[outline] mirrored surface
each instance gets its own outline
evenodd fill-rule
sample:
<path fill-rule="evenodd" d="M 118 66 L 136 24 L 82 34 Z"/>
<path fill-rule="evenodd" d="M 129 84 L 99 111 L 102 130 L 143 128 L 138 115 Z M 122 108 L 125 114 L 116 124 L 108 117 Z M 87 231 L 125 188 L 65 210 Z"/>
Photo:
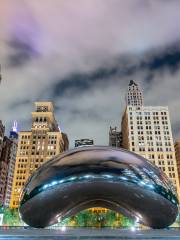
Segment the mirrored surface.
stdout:
<path fill-rule="evenodd" d="M 88 146 L 90 147 L 81 147 L 64 153 L 59 155 L 42 165 L 29 179 L 23 191 L 20 208 L 20 213 L 24 221 L 31 226 L 36 227 L 45 227 L 53 224 L 60 220 L 73 215 L 84 209 L 94 207 L 105 207 L 124 214 L 130 217 L 138 219 L 141 223 L 154 228 L 161 228 L 166 227 L 174 222 L 178 211 L 178 202 L 175 188 L 165 174 L 150 162 L 138 155 L 127 150 L 108 147 Z"/>

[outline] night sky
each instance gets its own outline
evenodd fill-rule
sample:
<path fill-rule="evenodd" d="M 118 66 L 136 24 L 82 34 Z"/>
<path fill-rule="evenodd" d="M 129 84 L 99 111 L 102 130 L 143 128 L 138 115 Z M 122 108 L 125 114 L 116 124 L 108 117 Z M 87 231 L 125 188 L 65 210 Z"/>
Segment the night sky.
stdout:
<path fill-rule="evenodd" d="M 53 101 L 55 105 L 55 116 L 62 130 L 68 134 L 72 147 L 75 139 L 84 138 L 91 138 L 95 140 L 95 144 L 108 145 L 108 138 L 109 126 L 120 126 L 121 117 L 125 107 L 125 96 L 130 78 L 139 83 L 144 90 L 145 105 L 156 105 L 169 106 L 172 125 L 175 139 L 180 137 L 180 49 L 180 16 L 179 12 L 180 6 L 180 0 L 40 0 L 0 0 L 0 62 L 2 66 L 2 82 L 0 88 L 0 117 L 5 125 L 7 133 L 14 119 L 18 121 L 18 130 L 29 130 L 31 126 L 31 113 L 34 101 Z"/>

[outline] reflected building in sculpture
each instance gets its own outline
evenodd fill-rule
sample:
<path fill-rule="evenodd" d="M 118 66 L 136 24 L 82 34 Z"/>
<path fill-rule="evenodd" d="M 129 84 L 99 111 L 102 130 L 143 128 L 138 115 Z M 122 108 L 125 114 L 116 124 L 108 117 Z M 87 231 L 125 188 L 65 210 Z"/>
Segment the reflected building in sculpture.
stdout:
<path fill-rule="evenodd" d="M 179 181 L 176 162 L 174 146 L 171 125 L 168 107 L 158 106 L 143 106 L 140 100 L 139 104 L 133 105 L 127 105 L 122 118 L 121 126 L 123 138 L 123 147 L 140 155 L 144 157 L 152 162 L 162 170 L 170 178 L 177 190 L 180 197 Z M 133 94 L 131 97 L 133 103 Z M 134 101 L 136 101 L 136 96 Z"/>
<path fill-rule="evenodd" d="M 94 144 L 94 140 L 92 139 L 88 139 L 88 138 L 86 139 L 81 139 L 75 140 L 75 148 L 79 147 L 88 146 L 93 146 Z M 92 213 L 96 214 L 105 213 L 107 212 L 107 209 L 105 208 L 98 207 L 94 207 L 89 209 Z"/>
<path fill-rule="evenodd" d="M 153 164 L 142 157 L 138 155 L 123 149 L 108 147 L 89 146 L 87 147 L 76 148 L 70 151 L 60 154 L 44 164 L 33 174 L 26 184 L 24 188 L 20 205 L 20 213 L 23 220 L 29 225 L 33 227 L 45 227 L 56 223 L 67 217 L 73 216 L 82 210 L 94 207 L 99 207 L 108 208 L 132 218 L 137 219 L 142 223 L 153 228 L 163 228 L 168 226 L 174 222 L 178 213 L 178 202 L 176 192 L 172 184 L 164 173 Z"/>
<path fill-rule="evenodd" d="M 16 159 L 15 172 L 13 182 L 13 187 L 11 197 L 10 208 L 17 208 L 19 205 L 19 200 L 21 193 L 22 189 L 30 175 L 40 166 L 45 162 L 54 156 L 68 149 L 68 145 L 69 145 L 67 136 L 60 131 L 54 115 L 54 110 L 52 102 L 35 102 L 35 110 L 32 114 L 32 124 L 31 131 L 23 131 L 19 132 L 19 137 L 17 155 Z"/>

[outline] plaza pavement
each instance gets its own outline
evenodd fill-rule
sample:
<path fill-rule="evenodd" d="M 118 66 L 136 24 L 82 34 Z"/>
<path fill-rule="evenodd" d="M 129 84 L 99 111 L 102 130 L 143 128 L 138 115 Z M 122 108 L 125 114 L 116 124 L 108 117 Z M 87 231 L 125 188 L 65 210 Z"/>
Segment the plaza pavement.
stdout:
<path fill-rule="evenodd" d="M 125 240 L 132 239 L 156 239 L 160 240 L 161 239 L 168 240 L 172 239 L 173 240 L 180 240 L 180 230 L 176 229 L 168 230 L 170 229 L 160 230 L 137 230 L 131 229 L 133 230 L 117 229 L 95 229 L 85 228 L 69 229 L 63 228 L 58 230 L 50 229 L 0 229 L 0 240 L 8 239 L 11 240 L 17 240 L 21 239 L 26 240 L 63 240 L 69 240 L 74 239 L 85 240 L 94 239 L 92 240 L 105 239 L 127 239 Z"/>

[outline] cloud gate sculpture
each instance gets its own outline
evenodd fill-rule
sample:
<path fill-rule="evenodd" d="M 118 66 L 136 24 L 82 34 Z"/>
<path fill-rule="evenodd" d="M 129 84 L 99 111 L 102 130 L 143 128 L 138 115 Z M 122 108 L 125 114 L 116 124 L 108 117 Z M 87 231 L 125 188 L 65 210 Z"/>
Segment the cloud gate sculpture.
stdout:
<path fill-rule="evenodd" d="M 91 147 L 82 147 L 68 151 L 55 157 L 44 164 L 31 176 L 23 190 L 19 211 L 24 222 L 33 227 L 42 228 L 57 223 L 57 221 L 73 215 L 84 209 L 95 207 L 105 207 L 113 210 L 135 219 L 138 218 L 141 223 L 153 228 L 163 228 L 168 226 L 174 222 L 178 213 L 178 202 L 176 192 L 173 186 L 164 173 L 151 163 L 142 157 L 126 150 L 108 147 L 103 147 L 93 146 Z"/>

